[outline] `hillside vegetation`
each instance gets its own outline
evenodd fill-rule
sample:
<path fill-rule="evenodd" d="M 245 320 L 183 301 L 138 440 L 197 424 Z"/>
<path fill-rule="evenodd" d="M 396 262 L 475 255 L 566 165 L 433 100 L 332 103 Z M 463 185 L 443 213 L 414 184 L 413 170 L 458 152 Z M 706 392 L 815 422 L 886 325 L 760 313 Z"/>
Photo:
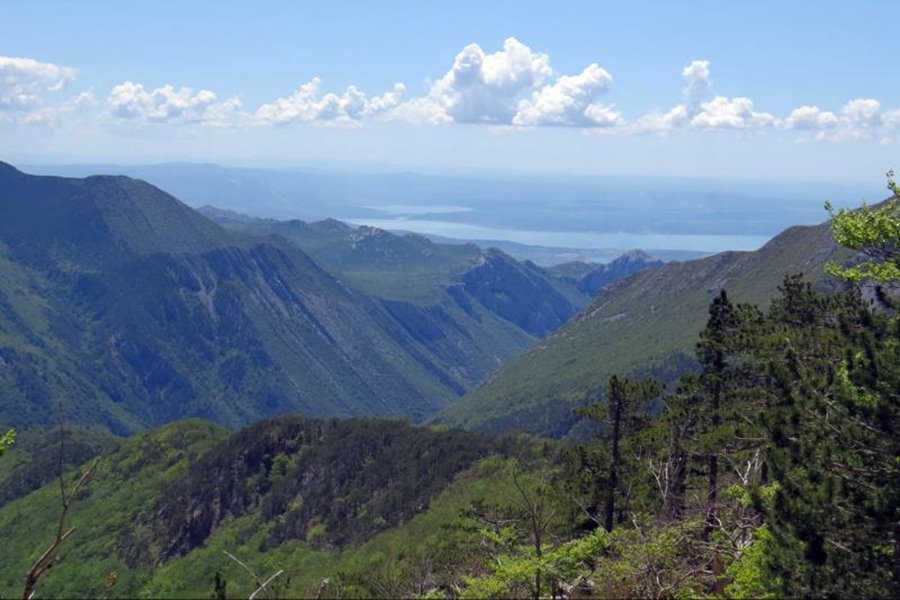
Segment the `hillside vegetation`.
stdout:
<path fill-rule="evenodd" d="M 205 421 L 183 421 L 125 440 L 88 464 L 59 474 L 61 479 L 0 505 L 0 591 L 15 594 L 44 542 L 64 532 L 61 515 L 78 528 L 50 553 L 52 566 L 38 582 L 41 595 L 68 597 L 304 597 L 334 598 L 653 597 L 896 597 L 900 591 L 900 464 L 900 321 L 896 291 L 900 252 L 900 188 L 888 178 L 895 199 L 878 208 L 834 214 L 834 237 L 858 253 L 848 267 L 845 253 L 828 244 L 825 270 L 846 281 L 825 292 L 797 273 L 784 276 L 763 305 L 734 301 L 726 283 L 764 281 L 767 265 L 785 265 L 785 240 L 815 248 L 822 228 L 789 231 L 757 254 L 725 255 L 708 264 L 719 285 L 709 288 L 703 323 L 688 353 L 695 367 L 666 390 L 646 366 L 640 377 L 617 373 L 586 396 L 573 417 L 594 430 L 593 438 L 577 444 L 412 425 L 400 420 L 278 418 L 232 433 Z M 5 473 L 21 471 L 42 455 L 26 452 Z M 687 299 L 700 278 L 671 284 Z M 91 479 L 71 507 L 65 490 L 78 490 Z M 640 274 L 620 286 L 626 291 L 647 276 Z M 14 441 L 8 433 L 1 440 L 4 453 Z"/>
<path fill-rule="evenodd" d="M 226 550 L 259 567 L 284 568 L 289 574 L 282 582 L 297 595 L 306 595 L 327 576 L 358 587 L 374 564 L 387 572 L 393 560 L 436 551 L 446 526 L 451 526 L 472 503 L 515 499 L 504 456 L 520 456 L 543 452 L 537 445 L 518 439 L 492 439 L 476 434 L 415 428 L 398 421 L 358 420 L 315 420 L 289 417 L 264 422 L 229 436 L 222 428 L 200 421 L 183 421 L 125 440 L 118 449 L 104 454 L 88 491 L 75 504 L 68 521 L 79 528 L 76 536 L 66 543 L 61 562 L 41 580 L 41 595 L 55 597 L 135 596 L 196 597 L 210 594 L 217 573 L 224 575 L 232 590 L 252 590 L 256 586 L 222 551 Z M 41 549 L 36 541 L 51 540 L 58 509 L 58 484 L 51 483 L 23 498 L 0 505 L 0 534 L 6 542 L 0 563 L 0 591 L 9 596 L 22 586 L 23 575 Z M 475 540 L 474 534 L 461 529 L 451 537 Z M 20 535 L 22 523 L 29 523 L 29 535 Z M 74 480 L 77 469 L 66 477 Z"/>
<path fill-rule="evenodd" d="M 566 326 L 501 367 L 487 381 L 437 415 L 434 421 L 481 431 L 502 431 L 516 429 L 559 437 L 567 435 L 578 422 L 574 412 L 615 373 L 651 373 L 668 382 L 694 367 L 691 348 L 705 321 L 707 304 L 721 288 L 737 300 L 764 305 L 775 295 L 784 275 L 799 272 L 822 285 L 823 267 L 828 260 L 850 254 L 835 244 L 828 225 L 789 228 L 756 252 L 728 252 L 688 262 L 675 262 L 622 279 L 605 287 L 583 311 Z"/>

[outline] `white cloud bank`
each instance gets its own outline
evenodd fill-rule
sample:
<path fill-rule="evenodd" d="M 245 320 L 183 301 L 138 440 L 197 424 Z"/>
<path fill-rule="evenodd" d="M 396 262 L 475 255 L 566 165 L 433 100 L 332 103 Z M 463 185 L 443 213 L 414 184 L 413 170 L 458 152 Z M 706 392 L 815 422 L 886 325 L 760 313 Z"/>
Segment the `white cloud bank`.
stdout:
<path fill-rule="evenodd" d="M 405 90 L 404 84 L 398 82 L 391 91 L 371 98 L 351 84 L 341 96 L 334 93 L 321 94 L 321 79 L 315 78 L 301 86 L 290 96 L 263 105 L 256 111 L 255 116 L 260 122 L 273 124 L 306 123 L 326 125 L 355 125 L 368 118 L 383 114 L 397 106 Z"/>
<path fill-rule="evenodd" d="M 608 72 L 595 63 L 591 63 L 581 74 L 572 76 L 559 76 L 553 84 L 545 85 L 533 93 L 530 98 L 519 102 L 516 113 L 512 119 L 512 124 L 528 126 L 551 125 L 585 127 L 610 127 L 623 124 L 625 119 L 613 106 L 596 102 L 597 98 L 607 92 L 612 86 L 612 78 Z"/>
<path fill-rule="evenodd" d="M 695 59 L 681 71 L 684 82 L 681 103 L 664 112 L 651 112 L 641 117 L 629 129 L 633 132 L 667 134 L 678 129 L 694 129 L 705 130 L 720 129 L 753 130 L 771 129 L 790 130 L 811 136 L 806 138 L 823 141 L 891 141 L 900 129 L 900 110 L 883 112 L 878 100 L 861 98 L 847 102 L 838 113 L 822 109 L 816 105 L 804 105 L 792 110 L 786 118 L 778 118 L 770 113 L 756 110 L 753 101 L 746 97 L 728 97 L 714 94 L 709 61 Z"/>
<path fill-rule="evenodd" d="M 536 51 L 512 36 L 495 52 L 487 52 L 475 43 L 465 46 L 456 56 L 447 72 L 426 84 L 425 94 L 405 99 L 407 88 L 402 82 L 380 95 L 371 96 L 352 84 L 340 93 L 324 91 L 319 77 L 299 86 L 292 94 L 262 104 L 255 110 L 245 110 L 239 96 L 221 99 L 211 90 L 165 85 L 151 89 L 127 80 L 113 87 L 106 96 L 98 98 L 91 90 L 49 106 L 46 101 L 55 97 L 75 79 L 76 70 L 32 59 L 0 56 L 0 121 L 25 124 L 74 122 L 115 126 L 124 124 L 208 127 L 286 126 L 297 124 L 332 126 L 360 126 L 372 120 L 401 121 L 424 125 L 477 124 L 507 128 L 566 127 L 626 134 L 641 133 L 670 134 L 678 130 L 795 131 L 801 140 L 844 141 L 894 141 L 900 133 L 900 109 L 884 111 L 880 102 L 870 98 L 852 99 L 835 112 L 812 104 L 800 106 L 782 118 L 758 109 L 750 98 L 715 93 L 709 60 L 694 60 L 682 69 L 681 101 L 667 110 L 649 112 L 629 122 L 614 104 L 602 101 L 613 88 L 613 76 L 595 61 L 576 74 L 556 73 L 547 54 Z"/>
<path fill-rule="evenodd" d="M 112 88 L 103 106 L 113 118 L 123 121 L 133 121 L 155 123 L 201 124 L 220 127 L 233 125 L 239 120 L 241 113 L 241 100 L 237 97 L 232 97 L 218 103 L 215 92 L 207 90 L 201 90 L 195 93 L 188 87 L 176 88 L 168 84 L 150 91 L 146 90 L 143 85 L 127 81 Z"/>
<path fill-rule="evenodd" d="M 756 111 L 752 100 L 745 97 L 730 97 L 714 95 L 709 60 L 694 60 L 682 70 L 684 85 L 682 95 L 684 101 L 664 113 L 654 112 L 645 115 L 638 120 L 634 128 L 637 132 L 667 133 L 677 128 L 710 129 L 756 129 L 770 127 L 778 122 L 771 113 Z"/>
<path fill-rule="evenodd" d="M 41 112 L 43 96 L 48 93 L 59 92 L 75 78 L 75 70 L 50 63 L 40 62 L 30 58 L 21 58 L 0 56 L 0 119 L 8 120 L 19 119 L 24 121 L 33 120 Z"/>
<path fill-rule="evenodd" d="M 869 98 L 857 98 L 846 103 L 838 114 L 822 110 L 817 106 L 804 106 L 794 110 L 783 123 L 783 127 L 813 134 L 813 140 L 838 142 L 843 141 L 864 141 L 877 140 L 881 142 L 893 141 L 893 136 L 900 131 L 900 110 L 883 111 L 879 101 Z"/>
<path fill-rule="evenodd" d="M 392 118 L 418 123 L 436 124 L 453 123 L 528 126 L 546 125 L 584 127 L 606 127 L 623 123 L 622 115 L 612 106 L 598 103 L 597 99 L 612 87 L 612 76 L 594 62 L 577 75 L 557 75 L 552 68 L 548 54 L 536 52 L 515 38 L 506 39 L 501 50 L 488 54 L 477 44 L 467 45 L 456 57 L 450 70 L 428 86 L 428 94 L 407 101 L 392 111 Z"/>

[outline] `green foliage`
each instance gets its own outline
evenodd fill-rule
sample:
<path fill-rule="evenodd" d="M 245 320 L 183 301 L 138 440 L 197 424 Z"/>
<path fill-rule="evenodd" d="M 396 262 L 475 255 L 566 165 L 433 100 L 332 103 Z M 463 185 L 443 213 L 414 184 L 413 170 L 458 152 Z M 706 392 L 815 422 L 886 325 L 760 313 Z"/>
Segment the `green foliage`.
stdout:
<path fill-rule="evenodd" d="M 247 596 L 256 588 L 223 551 L 237 555 L 260 574 L 286 570 L 277 581 L 283 594 L 292 597 L 313 595 L 324 577 L 356 590 L 374 573 L 382 573 L 381 583 L 395 582 L 383 596 L 410 595 L 411 582 L 422 580 L 422 569 L 454 579 L 455 569 L 468 569 L 479 539 L 476 533 L 462 528 L 450 529 L 467 507 L 487 501 L 510 504 L 518 492 L 510 479 L 505 453 L 527 456 L 550 451 L 523 439 L 490 440 L 477 434 L 413 428 L 401 421 L 326 421 L 286 418 L 267 422 L 229 437 L 220 428 L 201 422 L 177 423 L 124 441 L 118 449 L 105 454 L 88 492 L 74 504 L 69 521 L 80 529 L 61 551 L 60 562 L 41 582 L 42 593 L 70 597 L 96 597 L 107 593 L 105 575 L 115 573 L 116 596 L 189 597 L 207 596 L 213 589 L 218 572 L 230 595 Z M 11 541 L 0 553 L 0 593 L 6 596 L 16 589 L 35 550 L 32 540 L 50 533 L 55 523 L 58 486 L 51 484 L 0 507 L 0 536 Z M 29 522 L 34 535 L 18 536 L 16 527 Z M 209 508 L 222 515 L 207 521 Z M 379 590 L 367 588 L 359 595 L 368 596 Z M 523 481 L 533 481 L 532 474 L 522 473 Z"/>
<path fill-rule="evenodd" d="M 842 209 L 835 213 L 830 203 L 826 203 L 826 209 L 832 219 L 832 231 L 837 242 L 844 246 L 861 252 L 867 259 L 854 265 L 846 267 L 833 263 L 826 264 L 826 270 L 829 274 L 855 282 L 869 280 L 879 283 L 890 283 L 900 281 L 900 189 L 894 179 L 894 172 L 889 171 L 887 188 L 892 192 L 893 197 L 880 207 L 872 208 L 866 206 L 854 211 Z"/>
<path fill-rule="evenodd" d="M 403 422 L 314 420 L 291 417 L 265 422 L 224 439 L 215 436 L 188 458 L 174 428 L 131 440 L 107 458 L 85 504 L 105 529 L 91 526 L 65 551 L 73 583 L 48 578 L 46 589 L 63 593 L 98 593 L 103 582 L 92 574 L 116 571 L 118 592 L 149 597 L 193 597 L 210 594 L 219 572 L 231 595 L 247 595 L 255 588 L 228 564 L 224 549 L 242 557 L 257 572 L 287 571 L 279 591 L 288 596 L 315 596 L 327 577 L 324 597 L 501 597 L 586 595 L 593 597 L 674 597 L 891 596 L 897 521 L 900 517 L 897 391 L 900 387 L 900 326 L 896 317 L 871 312 L 855 292 L 824 296 L 798 277 L 788 277 L 766 313 L 731 304 L 726 295 L 716 297 L 698 349 L 704 372 L 685 378 L 660 404 L 649 403 L 659 387 L 617 377 L 608 382 L 608 403 L 581 411 L 596 420 L 619 422 L 619 478 L 611 487 L 612 427 L 603 428 L 588 457 L 560 464 L 555 446 L 521 439 L 497 439 L 441 428 L 414 428 Z M 0 536 L 22 519 L 52 527 L 40 510 L 52 513 L 52 485 L 0 508 Z M 584 498 L 602 497 L 615 490 L 618 524 L 612 532 L 583 527 Z M 22 567 L 0 565 L 0 579 Z M 710 480 L 712 455 L 717 458 L 717 479 Z"/>
<path fill-rule="evenodd" d="M 670 384 L 684 374 L 698 369 L 692 355 L 699 332 L 705 328 L 710 300 L 726 285 L 731 299 L 765 306 L 776 294 L 785 275 L 802 271 L 815 284 L 823 281 L 822 267 L 829 259 L 840 261 L 848 252 L 836 245 L 828 224 L 812 227 L 794 227 L 782 232 L 757 252 L 724 254 L 680 263 L 669 263 L 605 287 L 582 313 L 551 338 L 501 366 L 487 382 L 439 413 L 434 420 L 470 429 L 493 432 L 515 429 L 552 437 L 580 434 L 583 440 L 585 431 L 573 411 L 589 402 L 588 393 L 603 386 L 612 374 L 655 378 Z"/>
<path fill-rule="evenodd" d="M 104 597 L 108 593 L 106 576 L 113 572 L 117 573 L 115 595 L 130 596 L 147 579 L 148 574 L 131 570 L 122 556 L 120 535 L 134 527 L 137 515 L 149 510 L 159 492 L 185 473 L 187 465 L 224 436 L 225 431 L 211 424 L 193 421 L 178 423 L 126 441 L 114 453 L 103 456 L 91 482 L 74 503 L 67 517 L 67 524 L 79 529 L 62 547 L 56 563 L 39 581 L 39 594 L 44 597 Z M 0 554 L 0 593 L 5 597 L 20 595 L 25 573 L 43 549 L 41 540 L 52 540 L 58 525 L 60 496 L 59 483 L 51 482 L 26 496 L 0 506 L 0 539 L 4 540 Z M 79 472 L 79 468 L 66 473 L 65 480 L 70 488 Z M 23 534 L 23 524 L 27 524 L 27 534 Z"/>
<path fill-rule="evenodd" d="M 900 319 L 894 313 L 873 311 L 857 289 L 826 295 L 799 276 L 786 277 L 766 310 L 733 303 L 720 284 L 726 274 L 745 291 L 772 278 L 772 257 L 782 268 L 792 264 L 784 240 L 806 240 L 803 249 L 822 248 L 816 261 L 835 251 L 827 228 L 813 228 L 776 240 L 759 254 L 720 258 L 722 271 L 707 263 L 716 284 L 698 292 L 689 271 L 673 269 L 690 289 L 671 295 L 674 313 L 659 310 L 641 275 L 622 287 L 630 296 L 604 298 L 574 327 L 547 343 L 552 360 L 515 384 L 534 426 L 560 425 L 559 398 L 528 404 L 542 390 L 565 389 L 567 409 L 598 399 L 578 387 L 589 380 L 594 391 L 615 366 L 628 364 L 646 350 L 628 347 L 680 327 L 656 316 L 692 315 L 697 303 L 712 300 L 696 351 L 697 374 L 683 377 L 662 400 L 651 401 L 660 388 L 615 376 L 607 379 L 606 400 L 578 412 L 600 426 L 597 442 L 561 454 L 555 444 L 527 438 L 491 438 L 441 427 L 419 429 L 398 421 L 283 418 L 264 422 L 232 435 L 203 422 L 178 423 L 129 440 L 105 455 L 93 484 L 69 517 L 81 531 L 63 551 L 41 590 L 60 596 L 198 597 L 219 594 L 246 597 L 256 586 L 223 552 L 240 556 L 257 574 L 285 570 L 275 592 L 291 597 L 894 597 L 898 596 L 900 499 Z M 15 591 L 36 551 L 31 540 L 53 533 L 59 491 L 50 484 L 0 506 L 0 592 Z M 595 315 L 617 324 L 648 303 L 655 331 L 613 342 L 584 338 L 625 329 L 593 328 Z M 0 464 L 0 486 L 37 454 L 26 450 L 26 431 Z M 596 528 L 598 499 L 612 500 L 617 526 L 609 532 Z M 599 365 L 593 360 L 599 347 L 634 353 Z M 485 419 L 509 425 L 509 413 L 487 406 Z M 585 356 L 557 353 L 558 343 Z M 162 371 L 151 369 L 145 375 L 154 382 Z M 22 523 L 27 523 L 34 535 L 21 536 Z M 530 390 L 535 375 L 547 378 Z"/>
<path fill-rule="evenodd" d="M 796 299 L 773 308 L 773 317 L 782 324 L 780 349 L 764 360 L 771 384 L 770 408 L 764 416 L 769 443 L 766 456 L 772 475 L 780 483 L 772 507 L 767 513 L 767 524 L 775 540 L 767 557 L 771 574 L 783 583 L 778 592 L 790 595 L 823 595 L 874 596 L 896 593 L 897 581 L 891 576 L 900 559 L 896 554 L 900 516 L 900 495 L 895 484 L 900 477 L 898 434 L 900 430 L 900 403 L 896 394 L 900 386 L 900 322 L 897 318 L 872 313 L 856 292 L 828 298 L 788 291 Z"/>
<path fill-rule="evenodd" d="M 589 563 L 606 550 L 610 543 L 609 534 L 604 530 L 598 530 L 588 535 L 563 544 L 540 556 L 526 550 L 514 555 L 498 555 L 488 566 L 491 574 L 480 577 L 465 577 L 460 598 L 483 598 L 520 597 L 530 591 L 536 575 L 541 574 L 545 583 L 540 592 L 541 597 L 559 591 L 559 582 L 568 582 L 577 579 L 579 575 L 589 570 Z"/>
<path fill-rule="evenodd" d="M 612 531 L 616 522 L 622 522 L 627 514 L 630 491 L 633 486 L 632 474 L 636 473 L 634 456 L 640 455 L 639 440 L 636 434 L 649 421 L 650 402 L 658 398 L 662 389 L 655 380 L 630 381 L 613 375 L 607 383 L 605 404 L 597 403 L 577 411 L 579 415 L 603 425 L 596 435 L 598 443 L 588 446 L 581 446 L 578 451 L 579 463 L 578 470 L 589 479 L 595 479 L 580 484 L 589 490 L 585 512 L 593 519 L 600 521 L 600 504 L 603 503 L 602 521 L 607 531 Z M 603 465 L 599 470 L 596 465 Z"/>
<path fill-rule="evenodd" d="M 8 449 L 12 446 L 15 441 L 15 430 L 9 429 L 2 435 L 0 435 L 0 456 L 3 456 Z"/>
<path fill-rule="evenodd" d="M 58 475 L 61 459 L 63 469 L 68 470 L 86 463 L 92 458 L 115 449 L 120 440 L 101 428 L 74 427 L 67 427 L 61 432 L 59 428 L 37 429 L 29 429 L 19 432 L 16 444 L 0 469 L 0 506 L 25 495 L 56 479 Z"/>
<path fill-rule="evenodd" d="M 166 490 L 154 509 L 137 523 L 145 535 L 129 535 L 125 547 L 134 549 L 134 564 L 150 564 L 188 552 L 205 541 L 227 518 L 237 518 L 257 511 L 272 525 L 262 543 L 264 547 L 274 547 L 290 539 L 305 539 L 319 548 L 340 547 L 363 541 L 412 517 L 459 472 L 504 446 L 479 435 L 458 431 L 439 432 L 411 427 L 405 422 L 372 420 L 310 420 L 294 416 L 262 422 L 238 433 L 192 465 L 189 476 Z M 142 549 L 158 548 L 158 553 L 145 554 Z"/>
<path fill-rule="evenodd" d="M 702 335 L 697 356 L 704 369 L 700 376 L 683 378 L 675 393 L 665 398 L 661 416 L 624 441 L 638 448 L 628 474 L 633 481 L 652 480 L 655 486 L 634 489 L 635 506 L 653 507 L 654 490 L 658 495 L 655 524 L 624 526 L 613 533 L 635 540 L 635 554 L 619 553 L 616 561 L 596 560 L 595 570 L 620 583 L 620 588 L 601 588 L 597 595 L 732 595 L 740 597 L 822 596 L 891 596 L 896 594 L 897 543 L 900 514 L 898 430 L 900 426 L 900 319 L 871 311 L 855 291 L 825 296 L 796 276 L 787 277 L 767 313 L 732 305 L 723 293 L 712 302 L 709 324 Z M 641 576 L 667 572 L 661 565 L 677 556 L 678 581 L 670 588 L 662 577 L 653 588 Z M 653 539 L 667 539 L 679 549 L 675 555 L 664 553 L 671 545 L 655 546 L 643 535 L 658 527 Z M 659 556 L 648 566 L 642 560 L 648 556 Z M 637 566 L 638 577 L 624 576 Z"/>
<path fill-rule="evenodd" d="M 768 569 L 768 560 L 767 556 L 772 550 L 774 538 L 765 526 L 760 526 L 753 533 L 753 542 L 743 550 L 742 555 L 728 567 L 725 573 L 730 582 L 725 588 L 725 596 L 731 598 L 747 598 L 774 599 L 779 597 L 777 593 L 773 591 L 783 587 L 783 582 L 777 579 L 771 580 L 771 575 Z"/>

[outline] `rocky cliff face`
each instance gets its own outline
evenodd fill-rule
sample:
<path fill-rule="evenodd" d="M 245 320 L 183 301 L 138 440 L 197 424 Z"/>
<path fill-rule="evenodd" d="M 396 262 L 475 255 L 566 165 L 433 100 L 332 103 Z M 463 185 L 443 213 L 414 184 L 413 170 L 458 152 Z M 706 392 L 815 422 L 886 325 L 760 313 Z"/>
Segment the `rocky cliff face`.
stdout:
<path fill-rule="evenodd" d="M 262 239 L 227 231 L 151 185 L 122 177 L 59 178 L 29 176 L 5 165 L 0 173 L 0 376 L 6 398 L 0 409 L 0 422 L 21 426 L 54 422 L 57 412 L 53 404 L 63 399 L 67 418 L 77 423 L 100 424 L 123 434 L 184 417 L 202 417 L 235 426 L 288 411 L 320 416 L 408 415 L 420 420 L 461 393 L 469 383 L 399 324 L 380 303 L 343 285 L 292 244 L 274 238 Z"/>
<path fill-rule="evenodd" d="M 153 567 L 201 546 L 225 521 L 253 513 L 272 526 L 265 545 L 276 546 L 288 539 L 306 540 L 317 547 L 340 547 L 352 543 L 359 543 L 414 516 L 460 472 L 485 456 L 514 447 L 514 443 L 459 431 L 433 431 L 396 421 L 362 420 L 314 420 L 294 416 L 266 421 L 231 436 L 196 459 L 186 474 L 161 493 L 154 506 L 139 515 L 137 524 L 121 532 L 121 556 L 131 567 Z"/>
<path fill-rule="evenodd" d="M 577 307 L 547 281 L 546 275 L 538 268 L 528 263 L 520 263 L 498 250 L 491 249 L 476 257 L 461 277 L 461 287 L 468 295 L 487 309 L 535 336 L 543 336 L 557 329 L 577 312 Z"/>
<path fill-rule="evenodd" d="M 229 229 L 260 237 L 278 235 L 301 248 L 345 284 L 376 298 L 407 335 L 436 358 L 456 381 L 448 381 L 445 374 L 429 371 L 450 388 L 461 392 L 482 381 L 499 365 L 558 328 L 589 301 L 592 289 L 657 263 L 641 252 L 632 252 L 608 265 L 573 263 L 544 270 L 527 261 L 518 261 L 496 249 L 484 251 L 472 244 L 442 244 L 414 234 L 398 235 L 375 227 L 354 227 L 332 220 L 311 223 L 257 219 L 206 207 L 201 211 Z"/>

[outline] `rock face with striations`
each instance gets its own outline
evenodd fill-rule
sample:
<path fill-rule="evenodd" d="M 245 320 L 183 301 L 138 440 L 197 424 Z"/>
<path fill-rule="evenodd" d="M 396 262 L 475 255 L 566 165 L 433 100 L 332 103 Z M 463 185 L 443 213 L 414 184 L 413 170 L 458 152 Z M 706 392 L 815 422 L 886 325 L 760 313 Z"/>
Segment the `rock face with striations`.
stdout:
<path fill-rule="evenodd" d="M 411 416 L 419 420 L 456 397 L 467 383 L 446 362 L 408 333 L 379 302 L 344 286 L 297 247 L 277 238 L 261 239 L 226 230 L 156 187 L 127 177 L 94 176 L 83 179 L 31 176 L 0 162 L 0 385 L 5 395 L 0 407 L 0 423 L 18 426 L 52 424 L 60 398 L 70 422 L 104 426 L 121 434 L 187 417 L 199 417 L 234 426 L 290 411 L 317 416 Z"/>
<path fill-rule="evenodd" d="M 528 261 L 520 264 L 500 250 L 490 249 L 475 258 L 468 269 L 461 277 L 461 285 L 468 295 L 492 312 L 513 323 L 522 329 L 536 336 L 543 336 L 559 328 L 575 314 L 577 307 L 546 281 L 544 272 Z"/>

